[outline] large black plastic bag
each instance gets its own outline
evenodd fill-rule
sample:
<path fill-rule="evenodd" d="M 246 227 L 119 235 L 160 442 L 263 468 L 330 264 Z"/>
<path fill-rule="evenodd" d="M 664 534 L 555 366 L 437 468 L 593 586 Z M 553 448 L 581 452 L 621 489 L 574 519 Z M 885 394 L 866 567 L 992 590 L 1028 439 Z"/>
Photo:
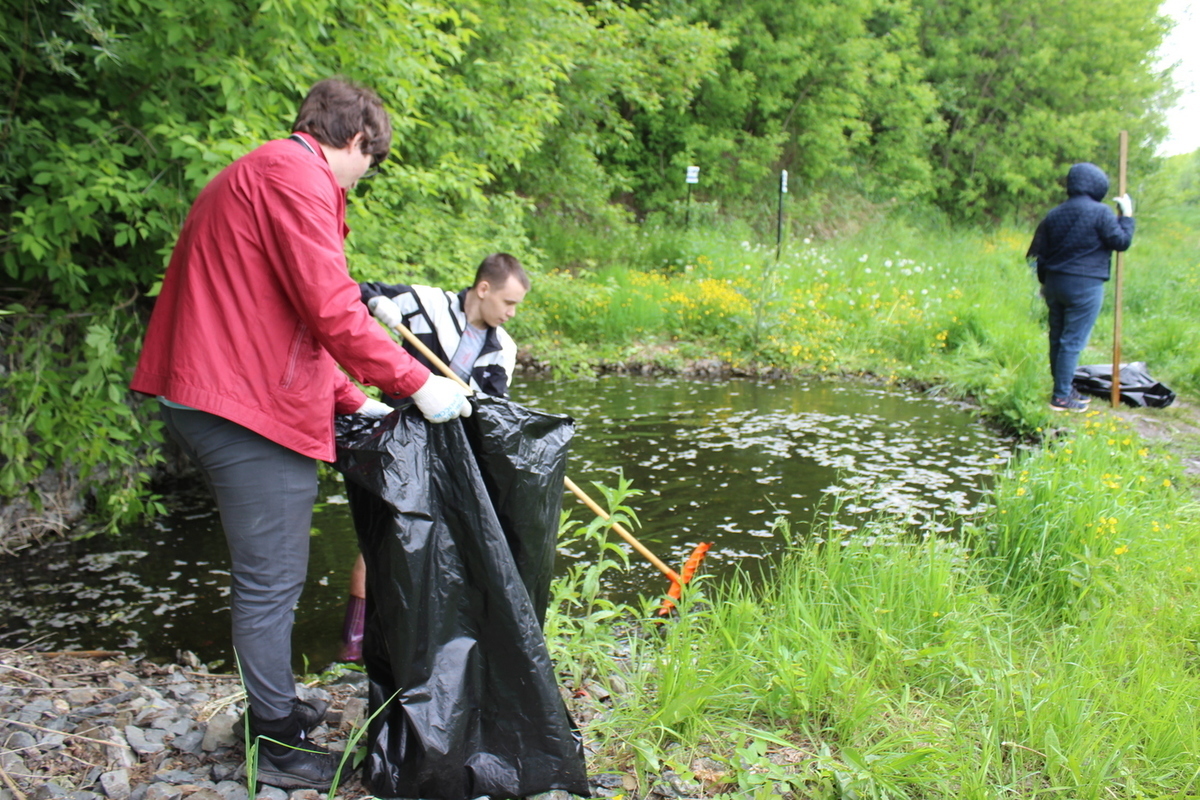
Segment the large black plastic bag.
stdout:
<path fill-rule="evenodd" d="M 344 474 L 361 547 L 367 564 L 368 598 L 364 661 L 370 684 L 370 713 L 384 709 L 369 725 L 365 775 L 375 796 L 464 800 L 482 795 L 510 799 L 559 788 L 585 797 L 589 793 L 581 739 L 563 703 L 541 629 L 552 569 L 567 451 L 574 426 L 570 419 L 531 411 L 503 400 L 479 397 L 472 418 L 433 426 L 413 410 L 395 413 L 373 427 L 358 418 L 338 418 L 338 469 Z"/>
<path fill-rule="evenodd" d="M 1133 362 L 1126 364 L 1121 364 L 1119 374 L 1119 390 L 1120 400 L 1127 405 L 1135 407 L 1167 407 L 1176 399 L 1175 393 L 1149 375 L 1145 362 Z M 1110 398 L 1112 387 L 1112 365 L 1108 364 L 1078 366 L 1073 376 L 1073 385 L 1077 391 L 1094 395 L 1104 398 Z"/>

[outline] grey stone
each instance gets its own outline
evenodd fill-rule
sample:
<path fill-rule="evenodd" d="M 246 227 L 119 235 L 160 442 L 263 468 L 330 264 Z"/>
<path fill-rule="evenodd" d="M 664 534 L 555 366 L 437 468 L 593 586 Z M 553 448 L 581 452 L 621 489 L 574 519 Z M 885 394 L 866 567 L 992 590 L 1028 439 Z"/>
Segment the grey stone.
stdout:
<path fill-rule="evenodd" d="M 193 773 L 182 769 L 165 769 L 154 773 L 151 779 L 155 782 L 169 783 L 174 785 L 183 784 L 192 784 L 196 779 Z"/>
<path fill-rule="evenodd" d="M 86 688 L 74 688 L 66 692 L 65 698 L 72 707 L 92 705 L 95 702 L 96 694 L 93 690 Z"/>
<path fill-rule="evenodd" d="M 24 750 L 28 748 L 35 748 L 37 745 L 37 740 L 29 733 L 23 730 L 19 730 L 12 733 L 4 740 L 3 746 L 11 750 Z"/>
<path fill-rule="evenodd" d="M 117 728 L 109 726 L 105 730 L 104 738 L 114 744 L 105 746 L 105 753 L 111 766 L 118 768 L 130 768 L 137 762 L 136 756 L 128 745 L 124 736 Z"/>
<path fill-rule="evenodd" d="M 144 800 L 146 794 L 150 785 L 146 783 L 142 783 L 134 788 L 130 796 L 129 800 Z"/>
<path fill-rule="evenodd" d="M 149 725 L 167 713 L 165 709 L 149 704 L 145 704 L 134 717 L 134 723 L 140 726 Z"/>
<path fill-rule="evenodd" d="M 344 729 L 350 729 L 362 726 L 366 713 L 367 704 L 365 699 L 355 697 L 346 701 L 342 713 L 340 727 Z"/>
<path fill-rule="evenodd" d="M 234 781 L 224 780 L 217 784 L 216 789 L 222 800 L 248 800 L 248 793 L 246 788 L 240 783 Z"/>
<path fill-rule="evenodd" d="M 127 725 L 124 730 L 125 737 L 130 747 L 140 755 L 151 755 L 161 752 L 164 748 L 162 741 L 153 741 L 152 731 L 146 731 L 133 725 Z"/>
<path fill-rule="evenodd" d="M 124 769 L 120 769 L 105 773 L 100 776 L 100 783 L 105 795 L 112 800 L 129 800 L 132 791 L 128 771 Z"/>
<path fill-rule="evenodd" d="M 176 800 L 184 795 L 179 787 L 172 786 L 162 783 L 153 783 L 149 785 L 143 800 Z"/>
<path fill-rule="evenodd" d="M 121 671 L 110 677 L 110 684 L 117 688 L 133 688 L 139 686 L 140 681 L 137 677 L 126 671 Z"/>
<path fill-rule="evenodd" d="M 663 772 L 663 777 L 678 796 L 683 797 L 699 796 L 703 792 L 703 788 L 699 783 L 686 780 L 673 771 L 669 770 Z"/>
<path fill-rule="evenodd" d="M 223 713 L 217 715 L 210 719 L 205 730 L 201 748 L 206 752 L 211 752 L 220 747 L 230 747 L 240 739 L 240 732 L 236 730 L 237 719 L 231 714 Z"/>
<path fill-rule="evenodd" d="M 293 790 L 290 795 L 290 800 L 321 800 L 321 794 L 315 790 L 309 789 Z"/>
<path fill-rule="evenodd" d="M 61 747 L 65 738 L 62 733 L 50 733 L 44 735 L 38 742 L 39 749 L 45 750 L 49 750 L 57 747 Z"/>
<path fill-rule="evenodd" d="M 227 781 L 237 776 L 240 771 L 240 766 L 226 763 L 217 763 L 212 766 L 210 775 L 213 780 L 218 781 L 218 786 Z"/>
<path fill-rule="evenodd" d="M 189 800 L 223 800 L 222 796 L 213 788 L 209 787 L 205 787 L 187 796 Z"/>
<path fill-rule="evenodd" d="M 49 699 L 42 698 L 25 705 L 21 710 L 17 718 L 18 722 L 40 724 L 43 715 L 52 715 L 54 711 L 53 705 Z"/>
<path fill-rule="evenodd" d="M 77 790 L 66 793 L 64 800 L 103 800 L 103 795 L 87 790 Z"/>
<path fill-rule="evenodd" d="M 69 791 L 57 783 L 52 781 L 48 781 L 36 789 L 30 796 L 32 800 L 52 800 L 55 798 L 64 798 Z"/>
<path fill-rule="evenodd" d="M 204 738 L 204 733 L 199 730 L 193 730 L 176 737 L 171 743 L 173 747 L 181 752 L 198 756 L 203 753 L 202 745 Z"/>
<path fill-rule="evenodd" d="M 5 750 L 0 753 L 0 769 L 9 774 L 24 774 L 27 769 L 24 759 L 16 752 Z"/>
<path fill-rule="evenodd" d="M 288 794 L 285 790 L 275 787 L 264 785 L 256 796 L 256 800 L 289 800 Z"/>
<path fill-rule="evenodd" d="M 195 685 L 186 681 L 172 686 L 167 689 L 167 695 L 177 700 L 185 700 L 189 695 L 195 691 Z"/>
<path fill-rule="evenodd" d="M 195 729 L 195 724 L 193 720 L 186 717 L 180 717 L 168 721 L 168 724 L 160 726 L 167 733 L 175 737 L 181 736 Z"/>
<path fill-rule="evenodd" d="M 64 714 L 64 715 L 48 721 L 42 726 L 54 731 L 65 732 L 71 728 L 72 724 L 71 720 Z"/>
<path fill-rule="evenodd" d="M 301 684 L 296 684 L 296 692 L 299 699 L 308 701 L 319 700 L 327 703 L 332 702 L 332 695 L 325 689 L 318 687 L 308 687 Z"/>

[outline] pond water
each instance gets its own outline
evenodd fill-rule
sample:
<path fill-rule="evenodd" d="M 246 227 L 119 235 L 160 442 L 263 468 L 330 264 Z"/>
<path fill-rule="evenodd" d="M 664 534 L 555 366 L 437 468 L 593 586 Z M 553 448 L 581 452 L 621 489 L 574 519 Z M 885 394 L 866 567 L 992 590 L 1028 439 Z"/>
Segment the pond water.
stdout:
<path fill-rule="evenodd" d="M 852 383 L 663 380 L 610 377 L 594 381 L 520 381 L 512 399 L 534 408 L 571 415 L 577 422 L 567 474 L 595 498 L 602 498 L 591 481 L 614 485 L 619 471 L 644 493 L 629 501 L 642 525 L 635 533 L 650 550 L 676 569 L 699 541 L 713 543 L 704 571 L 718 575 L 765 563 L 785 545 L 771 530 L 777 516 L 787 516 L 798 535 L 838 499 L 843 528 L 879 514 L 895 514 L 923 534 L 951 535 L 961 519 L 976 512 L 995 465 L 1008 457 L 1012 446 L 979 423 L 967 408 L 908 392 Z M 41 650 L 122 649 L 161 659 L 189 649 L 208 662 L 228 658 L 227 555 L 215 508 L 200 486 L 172 494 L 170 516 L 117 536 L 61 541 L 1 561 L 0 647 L 31 645 Z M 307 587 L 298 609 L 294 652 L 298 669 L 323 667 L 335 658 L 355 540 L 340 478 L 331 469 L 322 477 Z M 613 577 L 606 589 L 615 600 L 662 593 L 669 585 L 657 570 L 633 553 L 630 571 Z M 581 521 L 591 515 L 568 494 L 563 503 Z M 559 571 L 573 558 L 589 558 L 589 554 L 563 553 Z"/>

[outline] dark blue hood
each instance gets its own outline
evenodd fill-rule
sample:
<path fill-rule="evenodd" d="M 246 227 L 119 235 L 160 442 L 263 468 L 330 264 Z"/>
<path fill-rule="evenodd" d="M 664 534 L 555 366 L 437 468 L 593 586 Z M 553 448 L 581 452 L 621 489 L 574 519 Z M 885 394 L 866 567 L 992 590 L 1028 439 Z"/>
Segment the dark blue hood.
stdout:
<path fill-rule="evenodd" d="M 1104 199 L 1109 187 L 1109 180 L 1103 170 L 1089 162 L 1076 163 L 1070 168 L 1067 178 L 1067 192 L 1069 196 L 1087 195 L 1098 202 Z"/>

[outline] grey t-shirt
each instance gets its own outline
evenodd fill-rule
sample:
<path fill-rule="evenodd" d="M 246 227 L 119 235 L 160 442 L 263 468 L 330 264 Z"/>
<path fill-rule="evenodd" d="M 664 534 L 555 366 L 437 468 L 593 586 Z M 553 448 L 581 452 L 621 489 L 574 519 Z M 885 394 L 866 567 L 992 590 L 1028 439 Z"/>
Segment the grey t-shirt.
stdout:
<path fill-rule="evenodd" d="M 486 329 L 480 329 L 469 324 L 466 325 L 457 348 L 449 365 L 453 372 L 469 384 L 472 369 L 482 350 L 486 340 Z"/>

